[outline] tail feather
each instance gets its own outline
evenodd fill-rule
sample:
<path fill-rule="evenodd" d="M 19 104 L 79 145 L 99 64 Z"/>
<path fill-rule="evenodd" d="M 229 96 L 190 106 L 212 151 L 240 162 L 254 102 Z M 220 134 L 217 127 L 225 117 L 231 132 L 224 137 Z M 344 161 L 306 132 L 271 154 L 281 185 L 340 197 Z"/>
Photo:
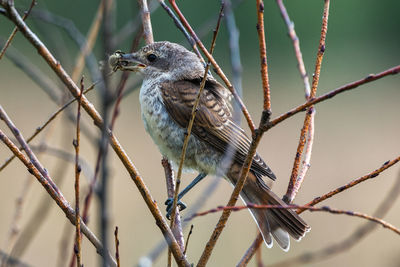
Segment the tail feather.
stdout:
<path fill-rule="evenodd" d="M 272 247 L 272 236 L 284 251 L 288 251 L 290 247 L 290 239 L 289 235 L 296 240 L 299 240 L 311 229 L 303 219 L 291 209 L 249 209 L 252 216 L 256 222 L 265 242 L 268 247 Z M 286 203 L 284 202 L 266 186 L 261 177 L 259 177 L 251 171 L 250 171 L 243 189 L 241 193 L 241 197 L 247 205 L 249 203 L 260 205 L 275 205 L 286 206 Z M 234 163 L 227 174 L 228 178 L 232 184 L 236 184 L 239 176 L 240 168 L 238 164 Z"/>

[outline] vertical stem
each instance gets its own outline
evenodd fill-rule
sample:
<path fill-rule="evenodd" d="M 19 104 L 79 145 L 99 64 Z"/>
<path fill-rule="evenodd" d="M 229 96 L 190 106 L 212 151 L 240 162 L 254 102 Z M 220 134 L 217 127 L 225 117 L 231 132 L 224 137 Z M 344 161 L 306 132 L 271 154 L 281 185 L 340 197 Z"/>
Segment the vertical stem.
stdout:
<path fill-rule="evenodd" d="M 81 101 L 84 88 L 83 76 L 80 83 L 81 89 L 80 94 L 78 102 L 77 120 L 76 127 L 76 138 L 73 143 L 75 150 L 75 218 L 76 234 L 75 239 L 76 239 L 75 243 L 76 247 L 74 249 L 77 261 L 77 267 L 81 267 L 81 241 L 80 218 L 80 208 L 79 210 L 80 203 L 79 199 L 80 191 L 79 189 L 81 168 L 79 164 L 80 139 L 80 128 L 81 106 Z"/>
<path fill-rule="evenodd" d="M 256 0 L 257 8 L 257 30 L 259 41 L 260 58 L 261 64 L 261 73 L 263 89 L 264 97 L 263 109 L 271 114 L 271 106 L 270 95 L 269 80 L 268 73 L 267 58 L 266 45 L 264 25 L 264 4 L 262 0 Z"/>

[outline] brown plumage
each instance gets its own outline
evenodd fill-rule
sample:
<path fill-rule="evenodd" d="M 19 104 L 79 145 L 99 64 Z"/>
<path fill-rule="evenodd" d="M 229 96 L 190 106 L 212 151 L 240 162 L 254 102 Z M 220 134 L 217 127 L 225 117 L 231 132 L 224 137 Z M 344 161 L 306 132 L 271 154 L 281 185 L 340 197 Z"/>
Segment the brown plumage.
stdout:
<path fill-rule="evenodd" d="M 167 42 L 157 42 L 144 47 L 136 53 L 113 55 L 112 64 L 114 68 L 126 69 L 139 72 L 144 75 L 144 79 L 140 94 L 142 116 L 146 129 L 158 146 L 162 154 L 175 164 L 179 163 L 185 131 L 188 125 L 204 72 L 204 67 L 194 53 L 179 45 Z M 250 141 L 241 127 L 234 122 L 232 116 L 229 91 L 209 74 L 201 95 L 197 113 L 194 122 L 185 160 L 185 168 L 209 174 L 216 174 L 222 163 L 223 158 L 229 146 L 234 147 L 233 161 L 224 176 L 233 184 L 237 182 L 240 171 L 250 146 Z M 299 241 L 310 228 L 296 213 L 289 209 L 250 209 L 267 245 L 272 246 L 272 235 L 284 250 L 289 250 L 290 236 Z M 270 190 L 268 184 L 275 180 L 275 176 L 259 155 L 256 153 L 244 187 L 240 195 L 245 202 L 263 205 L 268 204 L 286 206 L 284 202 Z M 263 180 L 264 176 L 270 177 L 267 181 Z"/>

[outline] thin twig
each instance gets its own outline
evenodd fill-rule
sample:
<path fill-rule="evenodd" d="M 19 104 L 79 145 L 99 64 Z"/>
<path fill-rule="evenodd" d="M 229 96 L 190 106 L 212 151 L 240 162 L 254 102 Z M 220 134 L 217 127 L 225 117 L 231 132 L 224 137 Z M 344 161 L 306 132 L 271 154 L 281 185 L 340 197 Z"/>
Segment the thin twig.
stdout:
<path fill-rule="evenodd" d="M 154 38 L 153 37 L 151 21 L 150 16 L 150 12 L 147 4 L 147 0 L 138 0 L 138 3 L 140 7 L 141 16 L 143 28 L 143 37 L 146 43 L 146 44 L 150 44 L 154 42 Z"/>
<path fill-rule="evenodd" d="M 262 82 L 264 97 L 263 109 L 271 114 L 271 107 L 270 92 L 268 72 L 267 58 L 266 45 L 264 25 L 264 4 L 262 0 L 256 0 L 257 10 L 257 23 L 256 27 L 259 40 L 260 59 L 261 67 L 261 74 Z"/>
<path fill-rule="evenodd" d="M 110 215 L 109 206 L 109 161 L 109 140 L 108 136 L 109 128 L 110 116 L 109 116 L 112 105 L 112 97 L 109 85 L 109 78 L 106 74 L 110 71 L 108 63 L 104 65 L 102 72 L 103 83 L 102 84 L 104 89 L 101 93 L 101 112 L 103 120 L 103 123 L 101 127 L 101 135 L 99 140 L 98 151 L 99 159 L 98 163 L 100 168 L 100 176 L 97 194 L 100 204 L 98 207 L 99 210 L 98 221 L 100 225 L 101 239 L 105 250 L 108 251 L 109 245 L 109 213 Z M 112 12 L 113 0 L 104 0 L 104 18 L 102 21 L 102 40 L 104 60 L 106 61 L 106 59 L 113 49 L 111 42 L 113 30 Z M 109 259 L 102 257 L 102 267 L 108 267 L 109 263 Z"/>
<path fill-rule="evenodd" d="M 60 113 L 77 100 L 76 98 L 72 98 L 64 105 L 55 112 L 40 126 L 36 128 L 34 133 L 26 140 L 28 144 L 54 120 Z M 11 163 L 11 161 L 16 157 L 14 154 L 4 162 L 0 167 L 0 172 Z M 95 83 L 88 88 L 83 92 L 84 95 L 93 89 L 95 85 Z M 21 146 L 19 150 L 24 150 Z"/>
<path fill-rule="evenodd" d="M 189 214 L 193 214 L 199 211 L 209 197 L 210 196 L 215 192 L 218 187 L 218 184 L 223 180 L 218 177 L 211 177 L 212 181 L 199 195 L 199 197 L 194 201 L 192 205 L 190 205 L 189 210 L 185 213 Z M 139 262 L 149 262 L 154 263 L 159 257 L 164 250 L 167 245 L 164 240 L 160 240 L 158 243 L 147 255 L 140 258 Z M 189 224 L 189 222 L 185 221 L 183 221 L 182 226 L 184 230 Z"/>
<path fill-rule="evenodd" d="M 108 131 L 109 140 L 112 147 L 124 165 L 130 176 L 135 183 L 138 189 L 146 203 L 150 211 L 155 219 L 158 226 L 162 232 L 173 252 L 175 259 L 179 265 L 189 266 L 189 264 L 183 255 L 165 219 L 162 215 L 156 203 L 153 199 L 147 187 L 144 183 L 136 168 L 120 144 L 118 140 L 112 132 Z M 21 32 L 38 51 L 39 53 L 65 85 L 67 88 L 75 98 L 79 98 L 79 89 L 66 72 L 59 62 L 54 57 L 39 39 L 22 20 L 15 8 L 4 3 L 5 6 L 10 19 L 16 24 Z M 84 95 L 82 98 L 82 106 L 92 119 L 97 127 L 102 128 L 103 126 L 103 120 L 91 102 L 90 103 Z"/>
<path fill-rule="evenodd" d="M 341 93 L 357 88 L 357 87 L 370 82 L 380 79 L 389 75 L 397 75 L 400 71 L 400 65 L 396 66 L 388 69 L 377 74 L 370 74 L 366 77 L 362 79 L 349 83 L 318 97 L 312 98 L 308 101 L 303 104 L 291 109 L 285 113 L 272 120 L 264 127 L 268 130 L 285 120 L 302 111 L 304 111 L 309 107 L 326 100 L 331 98 Z"/>
<path fill-rule="evenodd" d="M 72 224 L 76 223 L 75 222 L 75 213 L 70 204 L 64 199 L 60 197 L 60 191 L 48 182 L 48 181 L 39 171 L 29 160 L 7 136 L 0 130 L 0 140 L 17 156 L 28 169 L 31 174 L 35 176 L 49 194 L 63 211 Z M 105 257 L 110 257 L 110 262 L 115 266 L 115 262 L 109 254 L 109 253 L 104 251 L 102 245 L 97 238 L 85 224 L 81 221 L 81 228 L 82 232 L 96 248 L 98 253 Z"/>
<path fill-rule="evenodd" d="M 306 114 L 301 132 L 293 166 L 291 176 L 287 190 L 286 194 L 284 195 L 283 200 L 287 203 L 291 203 L 294 199 L 305 177 L 299 176 L 299 172 L 301 159 L 303 154 L 306 141 L 306 136 L 308 133 L 311 124 L 314 120 L 315 113 L 315 109 L 311 105 Z M 325 45 L 328 26 L 329 8 L 330 4 L 330 0 L 325 0 L 322 22 L 321 34 L 319 44 L 315 66 L 311 91 L 310 95 L 307 98 L 307 91 L 306 94 L 307 99 L 315 98 L 320 76 L 321 67 L 326 45 Z M 311 155 L 311 149 L 310 145 L 308 151 Z M 315 127 L 311 125 L 312 129 Z M 310 157 L 310 155 L 306 157 Z"/>
<path fill-rule="evenodd" d="M 167 192 L 167 197 L 170 199 L 174 197 L 175 191 L 175 181 L 173 171 L 168 159 L 163 157 L 161 161 L 162 167 L 163 165 L 165 175 Z M 181 222 L 180 212 L 178 207 L 176 207 L 175 218 L 175 223 L 171 229 L 182 251 L 183 251 L 185 246 L 184 244 L 184 240 Z M 168 262 L 167 266 L 172 266 L 172 261 L 171 252 L 169 249 L 168 254 Z"/>
<path fill-rule="evenodd" d="M 129 72 L 123 72 L 122 74 L 116 90 L 116 103 L 115 103 L 113 111 L 111 120 L 110 129 L 113 130 L 116 120 L 116 119 L 119 114 L 120 110 L 119 111 L 120 104 L 124 95 L 124 90 L 129 76 Z M 137 50 L 139 46 L 140 40 L 143 35 L 143 27 L 139 27 L 139 28 L 134 37 L 132 43 L 131 47 L 130 52 L 131 53 Z"/>
<path fill-rule="evenodd" d="M 307 252 L 303 254 L 290 258 L 284 260 L 280 262 L 274 264 L 268 265 L 269 267 L 273 266 L 277 267 L 278 266 L 285 267 L 294 265 L 305 264 L 309 264 L 318 261 L 322 260 L 326 260 L 331 257 L 336 256 L 341 253 L 347 252 L 356 245 L 375 229 L 377 229 L 378 224 L 371 222 L 366 222 L 353 231 L 349 236 L 344 239 L 340 241 L 318 250 L 311 252 Z M 400 188 L 400 174 L 395 181 L 393 186 L 388 194 L 384 194 L 385 198 L 375 210 L 373 217 L 383 218 L 394 204 L 399 196 Z"/>
<path fill-rule="evenodd" d="M 102 20 L 104 11 L 104 2 L 107 0 L 102 0 L 99 4 L 97 11 L 95 15 L 87 36 L 86 41 L 83 46 L 75 61 L 75 63 L 71 76 L 72 80 L 76 81 L 81 74 L 85 65 L 85 58 L 90 54 L 92 50 L 98 35 Z"/>
<path fill-rule="evenodd" d="M 71 39 L 78 47 L 82 51 L 86 45 L 86 38 L 79 30 L 75 25 L 75 23 L 69 19 L 66 18 L 59 15 L 57 15 L 46 10 L 36 9 L 32 11 L 31 17 L 34 18 L 39 19 L 45 22 L 55 26 L 59 27 L 66 32 Z M 102 78 L 101 74 L 99 70 L 98 61 L 93 53 L 88 53 L 85 62 L 92 79 L 92 80 L 96 81 L 100 81 Z M 103 90 L 100 83 L 99 85 L 101 90 Z"/>
<path fill-rule="evenodd" d="M 313 206 L 325 200 L 354 186 L 369 179 L 375 178 L 376 177 L 382 172 L 391 167 L 400 161 L 400 156 L 392 160 L 388 161 L 387 161 L 379 168 L 361 177 L 350 182 L 345 185 L 338 188 L 330 192 L 319 197 L 317 197 L 312 201 L 306 204 L 306 206 Z M 304 211 L 303 209 L 299 209 L 296 213 L 300 213 Z"/>
<path fill-rule="evenodd" d="M 291 20 L 287 12 L 285 5 L 284 5 L 282 0 L 276 0 L 282 17 L 288 29 L 288 34 L 292 41 L 295 54 L 299 71 L 304 84 L 305 93 L 306 99 L 308 99 L 310 95 L 311 89 L 308 76 L 306 70 L 302 54 L 300 47 L 299 39 L 297 35 L 294 27 L 294 23 Z"/>
<path fill-rule="evenodd" d="M 78 102 L 77 114 L 76 135 L 76 139 L 72 142 L 75 149 L 75 210 L 76 218 L 75 225 L 76 229 L 75 240 L 76 249 L 74 249 L 77 261 L 77 267 L 81 267 L 81 241 L 80 218 L 80 208 L 79 210 L 80 203 L 79 199 L 80 195 L 80 178 L 81 168 L 79 164 L 80 137 L 80 128 L 81 106 L 81 101 L 84 88 L 83 77 L 82 77 L 80 82 L 81 90 Z"/>
<path fill-rule="evenodd" d="M 263 242 L 263 238 L 261 234 L 258 234 L 256 238 L 246 252 L 239 262 L 236 266 L 239 267 L 244 267 L 248 264 L 252 257 L 260 247 L 260 246 Z"/>
<path fill-rule="evenodd" d="M 285 6 L 282 0 L 277 0 L 277 4 L 279 8 L 282 17 L 288 29 L 288 34 L 292 41 L 293 46 L 297 62 L 298 69 L 304 85 L 305 95 L 306 100 L 309 100 L 311 92 L 311 88 L 309 80 L 304 63 L 302 53 L 300 47 L 300 43 L 295 30 L 294 25 L 290 18 L 288 14 Z M 308 128 L 306 142 L 306 146 L 303 159 L 298 176 L 294 185 L 294 194 L 293 199 L 297 193 L 306 174 L 310 167 L 312 149 L 313 145 L 314 137 L 314 124 L 315 112 L 314 107 L 310 107 L 310 122 Z"/>
<path fill-rule="evenodd" d="M 184 254 L 186 255 L 189 242 L 189 240 L 191 236 L 193 231 L 193 226 L 194 228 L 193 224 L 192 224 L 189 231 L 186 241 L 185 247 L 184 250 Z"/>
<path fill-rule="evenodd" d="M 363 218 L 370 221 L 380 224 L 384 227 L 394 232 L 400 236 L 400 229 L 399 229 L 387 222 L 381 219 L 365 214 L 358 212 L 342 210 L 334 209 L 327 206 L 319 207 L 315 207 L 304 205 L 306 206 L 294 205 L 287 205 L 283 206 L 277 205 L 266 205 L 248 204 L 244 206 L 218 206 L 217 208 L 211 209 L 207 211 L 195 214 L 190 217 L 184 220 L 191 220 L 196 217 L 208 215 L 208 214 L 217 212 L 222 211 L 230 210 L 231 211 L 238 211 L 248 209 L 303 209 L 308 210 L 312 212 L 316 211 L 320 211 L 327 212 L 333 214 L 340 214 Z"/>
<path fill-rule="evenodd" d="M 264 133 L 262 129 L 260 131 L 256 131 L 255 137 L 252 141 L 247 155 L 239 175 L 239 179 L 236 184 L 228 202 L 226 206 L 234 206 L 239 197 L 239 194 L 243 188 L 251 166 L 254 157 L 256 153 L 256 148 L 257 148 Z M 206 266 L 208 260 L 222 231 L 226 225 L 226 223 L 232 211 L 228 209 L 224 210 L 205 248 L 199 261 L 197 266 Z M 262 118 L 268 115 L 268 113 L 263 113 L 260 125 L 268 121 L 268 118 Z"/>
<path fill-rule="evenodd" d="M 175 227 L 174 226 L 175 220 L 175 215 L 177 206 L 179 190 L 180 185 L 183 166 L 186 154 L 186 150 L 188 145 L 194 120 L 197 113 L 198 107 L 200 100 L 201 95 L 206 83 L 207 79 L 208 72 L 210 67 L 210 61 L 208 61 L 204 72 L 204 76 L 201 82 L 199 90 L 192 108 L 191 117 L 188 124 L 182 149 L 181 156 L 178 169 L 176 182 L 173 203 L 172 207 L 171 224 L 171 228 Z M 223 11 L 224 5 L 222 5 L 219 14 L 219 18 L 214 32 L 210 50 L 210 54 L 212 54 L 214 50 L 215 46 L 216 40 L 220 26 L 221 19 L 223 15 Z"/>
<path fill-rule="evenodd" d="M 18 30 L 18 29 L 19 28 L 15 27 L 4 45 L 1 51 L 0 52 L 0 60 L 1 60 L 7 49 L 9 45 L 10 45 Z M 36 4 L 36 0 L 32 0 L 32 1 L 29 8 L 28 9 L 24 14 L 25 15 L 21 18 L 24 20 L 28 17 L 31 12 L 31 11 Z"/>
<path fill-rule="evenodd" d="M 141 19 L 141 15 L 139 12 L 139 14 L 125 24 L 124 26 L 120 27 L 119 32 L 115 33 L 112 40 L 114 47 L 118 47 L 126 38 L 131 37 L 134 33 L 138 31 L 139 27 L 142 27 Z M 151 14 L 157 10 L 160 6 L 161 5 L 156 4 L 157 0 L 151 0 L 149 4 L 149 8 L 150 14 Z"/>
<path fill-rule="evenodd" d="M 119 248 L 120 242 L 118 238 L 118 226 L 116 226 L 115 229 L 114 233 L 115 239 L 115 250 L 116 248 L 115 256 L 117 264 L 117 267 L 120 267 L 120 259 Z"/>
<path fill-rule="evenodd" d="M 196 54 L 203 64 L 205 64 L 205 62 L 198 49 L 196 43 L 192 37 L 191 37 L 182 24 L 170 8 L 165 4 L 164 0 L 158 0 L 159 4 L 164 8 L 167 13 L 173 20 L 178 29 L 183 33 L 186 39 L 189 43 Z"/>
<path fill-rule="evenodd" d="M 255 126 L 247 109 L 233 86 L 213 57 L 207 50 L 203 44 L 185 18 L 176 4 L 175 0 L 169 0 L 172 7 L 177 14 L 179 18 L 182 23 L 192 36 L 195 41 L 204 54 L 214 67 L 216 72 L 221 78 L 224 82 L 234 97 L 241 109 L 248 124 L 253 136 L 254 136 Z"/>

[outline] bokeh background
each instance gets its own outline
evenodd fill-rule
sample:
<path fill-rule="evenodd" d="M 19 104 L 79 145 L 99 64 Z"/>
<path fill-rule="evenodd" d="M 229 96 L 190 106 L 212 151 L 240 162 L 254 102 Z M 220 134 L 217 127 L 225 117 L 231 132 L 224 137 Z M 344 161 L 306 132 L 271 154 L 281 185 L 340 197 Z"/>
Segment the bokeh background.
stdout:
<path fill-rule="evenodd" d="M 390 76 L 341 95 L 317 105 L 314 146 L 310 170 L 295 202 L 303 204 L 379 167 L 386 161 L 398 157 L 400 149 L 400 76 Z M 399 64 L 400 60 L 399 1 L 350 1 L 340 0 L 331 2 L 326 50 L 317 95 L 322 94 L 342 85 Z M 73 227 L 68 223 L 64 215 L 19 161 L 15 161 L 0 173 L 0 250 L 9 252 L 8 235 L 18 197 L 27 183 L 31 183 L 26 193 L 19 225 L 20 229 L 24 229 L 33 216 L 46 217 L 35 230 L 35 237 L 20 259 L 33 266 L 67 266 L 72 252 Z M 110 150 L 110 225 L 119 227 L 121 266 L 134 266 L 158 244 L 162 237 L 134 184 L 114 153 Z M 275 1 L 265 1 L 265 20 L 273 118 L 304 101 L 304 89 L 297 67 L 291 42 Z M 166 198 L 164 174 L 160 161 L 161 156 L 142 126 L 137 89 L 123 99 L 115 133 L 142 175 L 153 196 L 161 206 Z M 57 109 L 57 105 L 31 80 L 7 58 L 0 60 L 0 103 L 25 136 L 29 135 Z M 240 34 L 240 49 L 243 68 L 243 99 L 257 125 L 262 107 L 262 97 L 259 64 L 255 1 L 241 1 L 234 10 Z M 358 227 L 366 222 L 361 219 L 347 216 L 305 212 L 301 215 L 312 227 L 312 231 L 299 243 L 293 242 L 289 253 L 282 252 L 276 245 L 272 249 L 262 248 L 262 257 L 266 265 L 308 252 L 312 252 L 345 239 Z M 351 249 L 308 266 L 400 266 L 400 237 L 389 230 L 379 227 Z M 273 189 L 281 196 L 285 193 L 293 162 L 304 114 L 299 114 L 269 131 L 262 140 L 259 151 L 278 177 Z M 334 208 L 357 211 L 372 214 L 399 177 L 399 167 L 395 166 L 373 179 L 344 192 L 323 203 Z M 234 212 L 209 262 L 209 266 L 232 266 L 237 263 L 256 236 L 257 229 L 247 211 Z M 311 76 L 319 41 L 323 1 L 305 0 L 285 3 L 298 35 L 307 71 Z M 27 22 L 70 73 L 79 49 L 59 27 L 48 24 L 32 16 Z M 74 1 L 38 1 L 37 9 L 44 9 L 68 19 L 85 35 L 97 9 L 98 1 Z M 202 39 L 208 48 L 220 2 L 187 0 L 177 2 L 196 31 L 205 34 Z M 32 143 L 37 145 L 44 141 L 48 146 L 73 154 L 74 125 L 61 115 L 52 125 Z M 74 165 L 70 162 L 61 160 L 48 151 L 41 154 L 41 161 L 55 178 L 63 179 L 59 184 L 68 200 L 73 201 Z M 188 249 L 189 260 L 196 263 L 220 215 L 212 214 L 192 220 L 194 230 Z M 166 40 L 188 44 L 161 7 L 151 15 L 155 40 Z M 82 118 L 91 135 L 82 137 L 82 154 L 88 165 L 83 172 L 89 176 L 94 167 L 99 133 L 85 113 Z M 12 45 L 40 70 L 64 90 L 57 78 L 27 41 L 18 33 Z M 135 1 L 120 0 L 115 2 L 115 21 L 117 30 L 137 16 L 138 9 Z M 214 56 L 227 74 L 232 77 L 228 49 L 228 34 L 224 21 L 219 35 Z M 213 194 L 207 195 L 201 210 L 206 210 L 226 203 L 233 189 L 223 180 Z M 86 266 L 99 266 L 99 258 L 89 242 L 83 239 L 83 261 Z M 213 180 L 210 176 L 183 200 L 190 206 Z M 396 226 L 400 226 L 400 201 L 397 201 L 384 219 Z M 0 17 L 0 36 L 5 40 L 14 26 L 4 17 Z M 97 199 L 92 207 L 89 226 L 97 231 Z M 101 41 L 97 41 L 94 52 L 99 62 L 104 58 Z M 132 38 L 130 34 L 116 49 L 128 51 Z M 0 162 L 10 157 L 10 151 L 0 144 Z M 51 205 L 47 215 L 36 209 L 44 202 Z M 165 251 L 153 266 L 166 266 Z M 99 107 L 98 91 L 87 96 Z M 25 9 L 31 1 L 16 1 L 17 8 Z M 185 174 L 183 186 L 187 184 L 196 174 Z M 92 82 L 89 73 L 85 72 L 86 86 Z M 133 84 L 140 79 L 132 74 L 129 81 Z M 82 187 L 87 186 L 87 180 L 83 179 Z M 9 133 L 3 123 L 1 129 Z M 66 260 L 59 256 L 66 252 Z M 248 266 L 255 266 L 254 259 Z M 111 241 L 113 229 L 109 229 Z M 71 236 L 66 240 L 63 235 Z"/>

